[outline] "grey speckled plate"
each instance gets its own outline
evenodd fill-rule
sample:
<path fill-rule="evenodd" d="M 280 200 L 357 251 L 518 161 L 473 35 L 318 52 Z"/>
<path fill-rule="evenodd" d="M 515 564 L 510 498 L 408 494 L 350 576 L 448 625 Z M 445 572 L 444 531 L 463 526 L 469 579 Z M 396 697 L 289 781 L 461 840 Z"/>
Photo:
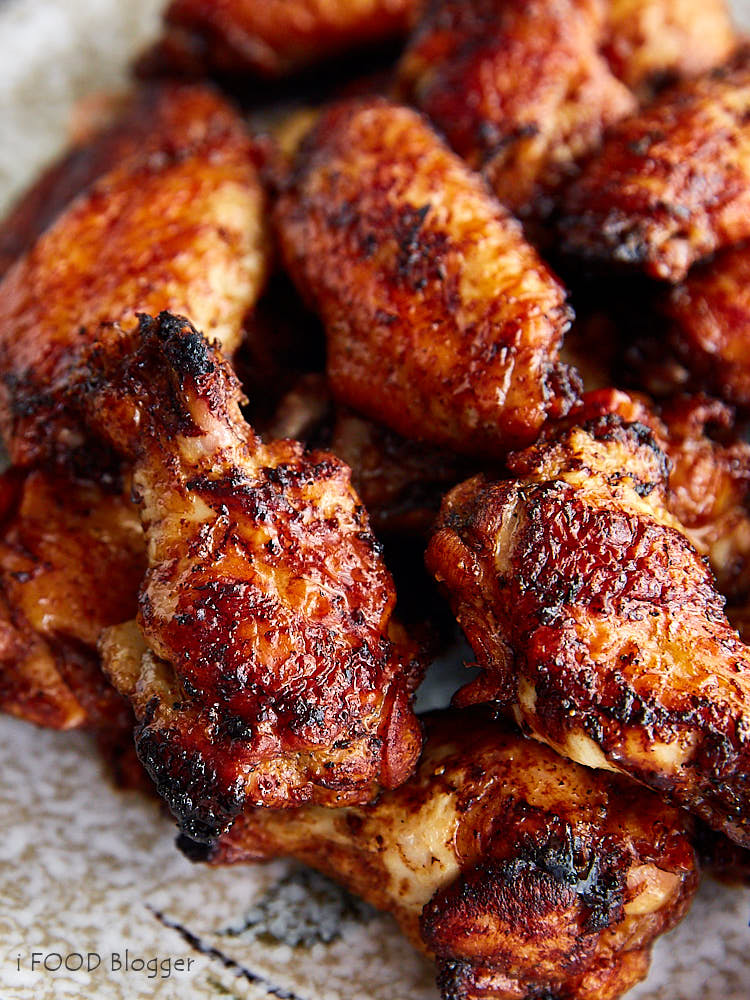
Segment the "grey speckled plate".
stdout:
<path fill-rule="evenodd" d="M 173 847 L 174 826 L 152 801 L 112 788 L 86 736 L 44 732 L 5 717 L 0 720 L 0 1000 L 105 1000 L 232 997 L 301 1000 L 436 1000 L 431 967 L 411 951 L 393 924 L 318 877 L 283 863 L 216 871 L 192 867 Z M 81 95 L 121 85 L 127 58 L 155 33 L 161 0 L 0 0 L 0 210 L 64 143 L 70 107 Z M 687 920 L 657 946 L 650 978 L 629 995 L 634 1000 L 750 1000 L 750 890 L 731 890 L 706 882 Z M 750 0 L 736 4 L 739 16 L 750 25 Z"/>

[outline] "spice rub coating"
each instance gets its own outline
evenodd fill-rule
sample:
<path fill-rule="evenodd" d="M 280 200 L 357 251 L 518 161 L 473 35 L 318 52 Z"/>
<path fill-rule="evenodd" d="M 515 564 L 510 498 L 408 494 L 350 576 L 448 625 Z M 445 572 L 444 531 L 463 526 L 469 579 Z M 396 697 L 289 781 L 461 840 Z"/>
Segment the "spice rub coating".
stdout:
<path fill-rule="evenodd" d="M 577 380 L 556 360 L 560 342 L 570 323 L 564 290 L 521 233 L 520 227 L 491 196 L 478 176 L 450 151 L 415 111 L 380 99 L 339 103 L 325 112 L 303 141 L 276 207 L 275 218 L 284 262 L 303 295 L 322 318 L 327 332 L 329 378 L 334 397 L 407 437 L 423 439 L 458 451 L 493 456 L 534 439 L 547 415 L 566 411 L 575 397 Z"/>
<path fill-rule="evenodd" d="M 350 483 L 350 470 L 328 453 L 307 451 L 294 440 L 262 444 L 240 414 L 241 393 L 236 377 L 217 351 L 183 318 L 162 314 L 157 320 L 143 316 L 136 334 L 109 329 L 89 355 L 73 394 L 92 432 L 101 433 L 133 466 L 133 487 L 148 543 L 148 570 L 140 593 L 138 620 L 106 631 L 100 644 L 105 668 L 116 687 L 132 702 L 137 717 L 136 744 L 141 759 L 186 832 L 198 840 L 215 838 L 246 805 L 285 807 L 309 801 L 332 806 L 369 800 L 382 787 L 398 786 L 410 773 L 421 748 L 421 731 L 409 705 L 416 665 L 414 648 L 391 618 L 396 593 L 363 509 Z"/>

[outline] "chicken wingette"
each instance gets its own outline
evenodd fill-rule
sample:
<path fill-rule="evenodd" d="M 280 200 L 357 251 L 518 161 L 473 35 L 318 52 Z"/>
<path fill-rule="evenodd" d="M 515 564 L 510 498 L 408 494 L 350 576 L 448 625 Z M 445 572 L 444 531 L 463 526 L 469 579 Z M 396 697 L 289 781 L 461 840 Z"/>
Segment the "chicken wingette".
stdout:
<path fill-rule="evenodd" d="M 533 440 L 548 415 L 565 412 L 575 396 L 575 377 L 556 360 L 560 343 L 570 321 L 564 290 L 521 233 L 520 227 L 488 192 L 480 178 L 444 144 L 415 111 L 381 100 L 347 101 L 327 109 L 301 144 L 274 211 L 283 260 L 305 299 L 322 317 L 327 332 L 329 381 L 335 398 L 404 435 L 488 457 Z"/>
<path fill-rule="evenodd" d="M 279 77 L 297 71 L 348 50 L 406 36 L 420 0 L 172 0 L 165 13 L 165 36 L 148 59 L 148 65 L 160 68 L 171 65 L 198 75 L 213 72 L 238 74 L 250 72 L 269 77 Z"/>
<path fill-rule="evenodd" d="M 724 63 L 731 55 L 738 42 L 726 0 L 607 0 L 607 12 L 609 24 L 608 39 L 604 52 L 617 76 L 645 99 L 668 83 L 708 71 Z"/>
<path fill-rule="evenodd" d="M 68 377 L 82 351 L 90 346 L 102 321 L 134 326 L 138 311 L 153 312 L 168 308 L 188 314 L 230 354 L 239 344 L 246 315 L 256 300 L 266 275 L 268 254 L 264 196 L 255 164 L 255 148 L 241 118 L 218 94 L 187 88 L 167 88 L 151 103 L 135 102 L 149 124 L 126 123 L 119 139 L 104 140 L 93 161 L 115 159 L 111 168 L 73 200 L 9 270 L 0 284 L 0 433 L 14 462 L 27 464 L 44 457 L 86 450 L 79 429 L 71 425 L 63 400 Z M 133 151 L 128 136 L 137 138 Z"/>
<path fill-rule="evenodd" d="M 600 51 L 607 30 L 606 4 L 597 0 L 431 0 L 424 7 L 421 20 L 402 60 L 399 73 L 401 92 L 425 113 L 454 148 L 474 169 L 481 170 L 502 203 L 520 215 L 545 215 L 549 212 L 556 187 L 575 170 L 576 160 L 597 147 L 606 128 L 638 107 L 634 96 L 613 74 Z"/>
<path fill-rule="evenodd" d="M 613 126 L 602 148 L 588 163 L 565 195 L 561 225 L 566 251 L 589 260 L 620 267 L 645 270 L 650 276 L 676 283 L 682 281 L 691 265 L 716 251 L 750 237 L 750 49 L 744 49 L 729 65 L 670 89 L 643 110 Z"/>
<path fill-rule="evenodd" d="M 530 733 L 572 759 L 590 766 L 620 771 L 664 793 L 745 847 L 750 841 L 750 652 L 727 620 L 711 572 L 667 507 L 668 459 L 645 425 L 610 414 L 566 429 L 508 460 L 512 479 L 492 483 L 476 477 L 449 493 L 427 552 L 428 567 L 444 586 L 483 672 L 459 697 L 459 702 L 499 701 Z"/>
<path fill-rule="evenodd" d="M 138 332 L 105 329 L 82 365 L 70 396 L 92 434 L 100 434 L 132 465 L 133 489 L 148 544 L 148 569 L 140 592 L 138 620 L 105 630 L 100 645 L 105 670 L 117 689 L 131 701 L 137 718 L 136 743 L 138 754 L 185 831 L 197 839 L 215 838 L 246 805 L 291 806 L 308 801 L 329 805 L 367 801 L 382 787 L 394 787 L 409 776 L 421 748 L 421 731 L 409 703 L 418 663 L 417 650 L 392 619 L 395 591 L 345 465 L 329 454 L 286 440 L 262 444 L 240 414 L 241 393 L 236 377 L 222 357 L 186 320 L 164 313 L 157 320 L 142 316 Z"/>
<path fill-rule="evenodd" d="M 481 710 L 447 711 L 425 716 L 427 743 L 417 774 L 401 788 L 383 794 L 374 804 L 337 810 L 304 807 L 291 815 L 267 810 L 247 811 L 212 850 L 182 841 L 191 857 L 224 865 L 290 855 L 321 870 L 379 908 L 392 913 L 414 945 L 437 961 L 439 986 L 444 1000 L 515 1000 L 613 1000 L 646 975 L 652 941 L 686 913 L 698 880 L 687 815 L 622 778 L 574 765 Z"/>

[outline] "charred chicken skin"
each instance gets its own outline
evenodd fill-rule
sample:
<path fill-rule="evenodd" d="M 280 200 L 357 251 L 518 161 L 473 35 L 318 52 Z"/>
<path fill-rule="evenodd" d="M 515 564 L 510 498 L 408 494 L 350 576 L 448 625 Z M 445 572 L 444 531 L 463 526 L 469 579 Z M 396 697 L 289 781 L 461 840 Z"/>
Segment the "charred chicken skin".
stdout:
<path fill-rule="evenodd" d="M 534 439 L 549 413 L 565 412 L 574 397 L 568 370 L 557 363 L 557 351 L 570 321 L 564 291 L 510 218 L 466 165 L 446 147 L 415 111 L 380 100 L 345 102 L 328 109 L 302 143 L 276 207 L 275 217 L 283 258 L 300 291 L 322 318 L 327 332 L 329 377 L 334 397 L 407 437 L 422 439 L 459 451 L 494 456 Z"/>
<path fill-rule="evenodd" d="M 27 464 L 51 453 L 74 451 L 82 436 L 70 423 L 62 401 L 69 376 L 82 352 L 92 344 L 101 322 L 118 322 L 127 327 L 134 327 L 136 312 L 170 308 L 188 314 L 230 354 L 241 340 L 244 318 L 256 300 L 265 277 L 268 254 L 264 197 L 254 162 L 254 147 L 240 116 L 212 91 L 167 88 L 154 107 L 142 109 L 157 132 L 132 124 L 139 148 L 76 197 L 6 274 L 0 288 L 0 429 L 13 462 Z M 126 126 L 124 142 L 113 141 L 115 159 L 128 149 Z"/>
<path fill-rule="evenodd" d="M 604 51 L 616 75 L 641 96 L 647 98 L 667 83 L 706 72 L 719 66 L 728 60 L 737 44 L 737 39 L 726 0 L 608 0 L 609 37 Z"/>
<path fill-rule="evenodd" d="M 668 461 L 646 426 L 610 415 L 569 429 L 511 458 L 508 465 L 514 478 L 491 484 L 477 477 L 448 494 L 426 556 L 429 568 L 447 589 L 456 614 L 485 672 L 458 696 L 460 703 L 495 700 L 507 707 L 530 734 L 582 764 L 621 771 L 661 791 L 743 846 L 750 846 L 750 652 L 727 620 L 712 575 L 667 507 Z"/>
<path fill-rule="evenodd" d="M 610 1000 L 646 975 L 652 941 L 684 916 L 696 887 L 697 877 L 688 816 L 620 777 L 589 770 L 566 760 L 479 709 L 441 712 L 425 717 L 427 743 L 417 774 L 401 788 L 383 794 L 374 804 L 337 810 L 304 807 L 291 816 L 270 810 L 246 811 L 207 857 L 216 865 L 292 855 L 333 877 L 378 907 L 392 913 L 414 945 L 436 959 L 442 996 L 448 1000 L 518 1000 L 553 996 L 562 1000 Z M 205 850 L 184 844 L 193 857 L 206 858 Z"/>
<path fill-rule="evenodd" d="M 330 454 L 306 451 L 293 440 L 262 444 L 241 416 L 239 383 L 218 352 L 184 320 L 163 313 L 157 321 L 142 316 L 139 332 L 103 331 L 71 393 L 93 432 L 102 434 L 133 466 L 133 487 L 148 544 L 148 570 L 140 592 L 138 620 L 105 631 L 100 644 L 104 667 L 116 688 L 130 700 L 137 716 L 136 745 L 140 757 L 186 832 L 198 840 L 215 838 L 246 805 L 293 806 L 308 801 L 332 806 L 369 800 L 379 788 L 396 786 L 409 776 L 421 748 L 421 731 L 409 705 L 416 651 L 391 619 L 395 592 L 345 466 Z"/>
<path fill-rule="evenodd" d="M 40 725 L 61 729 L 84 727 L 100 729 L 132 729 L 132 717 L 125 701 L 114 691 L 101 672 L 96 647 L 101 630 L 134 614 L 139 583 L 145 570 L 145 543 L 136 510 L 124 495 L 43 471 L 22 472 L 12 470 L 0 476 L 0 709 Z"/>
<path fill-rule="evenodd" d="M 576 160 L 598 146 L 605 128 L 636 109 L 635 97 L 612 73 L 600 50 L 606 27 L 606 5 L 598 0 L 431 0 L 426 5 L 419 26 L 399 67 L 402 92 L 425 112 L 458 153 L 475 169 L 482 170 L 501 202 L 519 214 L 544 214 L 551 193 L 574 168 Z"/>
<path fill-rule="evenodd" d="M 251 72 L 269 77 L 283 76 L 349 49 L 405 36 L 418 6 L 418 0 L 172 0 L 166 11 L 166 35 L 148 59 L 148 66 L 171 65 L 199 75 L 211 70 L 226 73 Z"/>
<path fill-rule="evenodd" d="M 643 110 L 613 127 L 600 152 L 592 158 L 566 194 L 561 225 L 567 250 L 584 258 L 642 270 L 654 277 L 676 283 L 682 281 L 691 265 L 714 252 L 750 237 L 750 49 L 745 49 L 730 65 L 671 89 Z"/>

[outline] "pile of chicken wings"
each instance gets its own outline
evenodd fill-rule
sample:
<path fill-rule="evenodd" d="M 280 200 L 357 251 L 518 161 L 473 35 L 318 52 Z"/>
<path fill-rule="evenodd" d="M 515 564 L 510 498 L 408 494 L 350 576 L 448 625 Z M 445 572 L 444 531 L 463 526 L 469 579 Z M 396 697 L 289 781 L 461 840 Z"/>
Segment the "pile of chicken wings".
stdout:
<path fill-rule="evenodd" d="M 646 975 L 652 942 L 685 916 L 703 870 L 737 881 L 750 876 L 750 616 L 750 52 L 719 0 L 171 0 L 161 40 L 138 60 L 130 93 L 107 98 L 65 155 L 22 198 L 0 228 L 0 433 L 10 464 L 0 478 L 0 708 L 41 727 L 90 730 L 123 783 L 157 791 L 179 823 L 179 845 L 191 859 L 221 866 L 289 855 L 317 867 L 394 916 L 415 946 L 434 959 L 443 1000 L 613 1000 Z M 412 699 L 430 665 L 461 627 L 479 668 L 444 710 L 417 716 Z"/>

